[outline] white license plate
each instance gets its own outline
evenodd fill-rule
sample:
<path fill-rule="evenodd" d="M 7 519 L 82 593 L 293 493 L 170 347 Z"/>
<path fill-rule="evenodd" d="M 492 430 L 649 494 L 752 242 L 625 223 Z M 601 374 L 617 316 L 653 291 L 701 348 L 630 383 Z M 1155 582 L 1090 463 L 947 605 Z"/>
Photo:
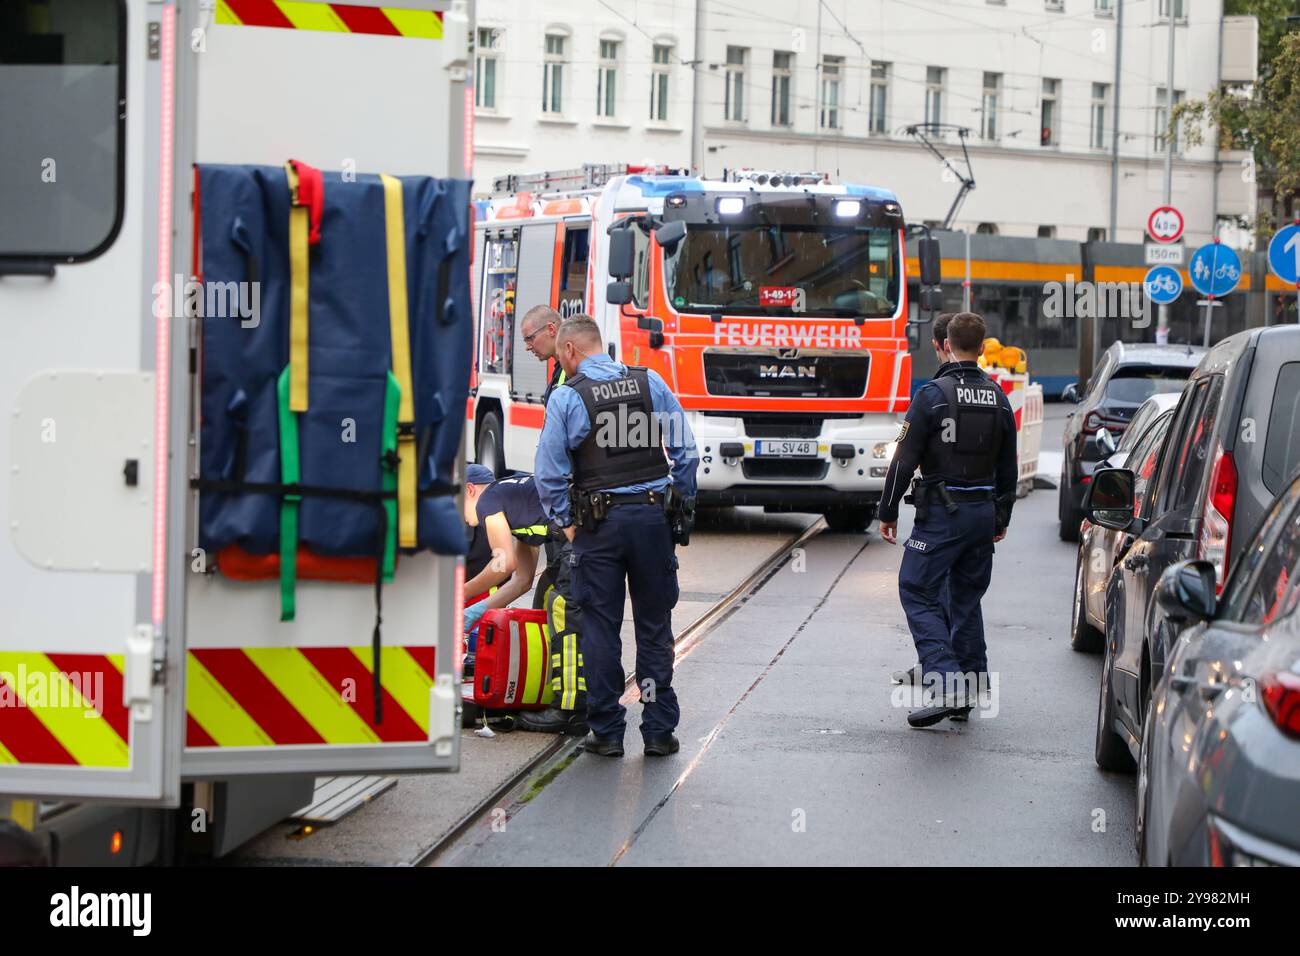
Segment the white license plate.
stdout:
<path fill-rule="evenodd" d="M 762 457 L 815 457 L 817 453 L 817 442 L 813 440 L 757 440 L 755 444 L 755 455 Z"/>

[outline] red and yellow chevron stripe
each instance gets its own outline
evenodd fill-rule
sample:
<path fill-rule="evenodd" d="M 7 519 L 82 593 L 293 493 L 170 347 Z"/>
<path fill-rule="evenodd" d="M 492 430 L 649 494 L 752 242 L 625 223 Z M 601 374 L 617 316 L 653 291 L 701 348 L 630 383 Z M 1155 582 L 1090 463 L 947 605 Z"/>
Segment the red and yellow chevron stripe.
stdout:
<path fill-rule="evenodd" d="M 428 39 L 441 39 L 443 35 L 442 14 L 437 11 L 365 6 L 304 0 L 217 0 L 216 23 L 237 26 L 270 27 L 301 30 L 398 36 Z"/>
<path fill-rule="evenodd" d="M 374 723 L 370 648 L 222 648 L 190 651 L 187 662 L 187 748 L 202 748 L 316 744 L 327 745 L 415 743 L 427 740 L 429 725 L 429 693 L 434 681 L 434 646 L 388 647 L 381 650 L 383 723 Z M 130 718 L 122 697 L 124 658 L 120 655 L 60 654 L 0 651 L 0 765 L 33 764 L 125 769 L 130 765 Z"/>

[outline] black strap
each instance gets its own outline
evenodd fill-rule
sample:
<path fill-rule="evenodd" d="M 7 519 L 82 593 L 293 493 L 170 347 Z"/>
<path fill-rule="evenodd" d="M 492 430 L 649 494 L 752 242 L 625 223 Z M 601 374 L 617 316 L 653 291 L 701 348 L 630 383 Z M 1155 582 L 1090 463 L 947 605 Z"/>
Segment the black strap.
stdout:
<path fill-rule="evenodd" d="M 387 510 L 381 502 L 377 510 L 379 514 L 379 529 L 375 585 L 375 620 L 372 632 L 372 677 L 374 720 L 376 725 L 382 724 L 382 708 L 381 658 L 382 638 L 382 597 L 384 557 L 388 531 L 388 519 Z"/>
<path fill-rule="evenodd" d="M 661 504 L 666 496 L 666 492 L 648 490 L 643 492 L 618 493 L 598 492 L 594 494 L 606 494 L 609 505 L 630 504 Z"/>
<path fill-rule="evenodd" d="M 195 490 L 219 493 L 249 494 L 296 495 L 307 497 L 321 497 L 372 503 L 396 498 L 397 491 L 367 491 L 291 483 L 253 482 L 237 480 L 192 478 L 189 486 Z M 461 485 L 435 482 L 417 495 L 422 498 L 446 496 L 460 492 Z"/>

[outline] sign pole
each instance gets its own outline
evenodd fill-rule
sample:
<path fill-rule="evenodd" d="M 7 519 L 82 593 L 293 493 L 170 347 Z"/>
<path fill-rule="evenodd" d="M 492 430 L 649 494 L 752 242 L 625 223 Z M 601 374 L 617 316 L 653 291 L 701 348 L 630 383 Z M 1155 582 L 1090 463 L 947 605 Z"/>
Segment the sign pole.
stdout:
<path fill-rule="evenodd" d="M 1210 337 L 1213 309 L 1215 304 L 1213 295 L 1206 296 L 1203 341 L 1203 346 L 1208 348 L 1210 343 Z"/>

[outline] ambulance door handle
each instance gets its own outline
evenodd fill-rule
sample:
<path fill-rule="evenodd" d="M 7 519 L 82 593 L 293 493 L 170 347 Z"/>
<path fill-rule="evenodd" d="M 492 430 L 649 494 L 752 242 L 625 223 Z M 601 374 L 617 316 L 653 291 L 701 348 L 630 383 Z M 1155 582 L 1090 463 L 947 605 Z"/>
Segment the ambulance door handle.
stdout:
<path fill-rule="evenodd" d="M 152 707 L 155 670 L 154 661 L 154 628 L 148 624 L 139 624 L 127 641 L 123 690 L 123 703 L 130 711 L 132 718 L 139 721 L 151 721 L 153 714 Z"/>

